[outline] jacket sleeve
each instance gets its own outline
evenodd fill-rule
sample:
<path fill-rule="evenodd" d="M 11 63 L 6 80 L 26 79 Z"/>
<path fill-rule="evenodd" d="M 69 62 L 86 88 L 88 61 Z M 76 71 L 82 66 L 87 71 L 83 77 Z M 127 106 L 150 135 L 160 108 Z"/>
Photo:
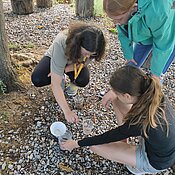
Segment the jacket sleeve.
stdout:
<path fill-rule="evenodd" d="M 124 56 L 124 57 L 126 60 L 130 60 L 133 59 L 133 48 L 132 43 L 129 39 L 123 32 L 121 28 L 122 28 L 122 26 L 118 27 L 120 26 L 116 26 L 116 27 L 118 31 L 118 38 L 120 42 L 121 46 Z M 124 28 L 123 30 L 125 30 Z"/>
<path fill-rule="evenodd" d="M 152 57 L 151 64 L 150 68 L 152 73 L 155 75 L 160 76 L 169 58 L 173 51 L 175 44 L 175 13 L 172 12 L 172 10 L 170 10 L 169 14 L 163 14 L 151 20 L 151 16 L 147 21 L 147 24 L 151 31 L 153 39 L 153 44 Z"/>

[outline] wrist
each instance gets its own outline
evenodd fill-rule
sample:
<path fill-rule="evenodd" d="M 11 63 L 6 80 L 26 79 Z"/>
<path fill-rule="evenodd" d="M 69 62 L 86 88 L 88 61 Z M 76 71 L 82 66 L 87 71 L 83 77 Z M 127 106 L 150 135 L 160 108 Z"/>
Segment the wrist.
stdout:
<path fill-rule="evenodd" d="M 65 116 L 70 114 L 72 112 L 69 107 L 65 109 L 63 109 L 63 111 Z"/>
<path fill-rule="evenodd" d="M 80 147 L 77 140 L 76 142 L 75 140 L 75 147 L 78 148 Z"/>

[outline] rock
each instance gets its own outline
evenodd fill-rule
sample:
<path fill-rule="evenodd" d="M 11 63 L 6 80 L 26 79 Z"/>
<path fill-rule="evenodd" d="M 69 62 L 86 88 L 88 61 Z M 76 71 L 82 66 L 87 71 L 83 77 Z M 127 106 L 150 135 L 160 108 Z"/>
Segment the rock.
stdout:
<path fill-rule="evenodd" d="M 6 162 L 5 161 L 2 165 L 2 170 L 5 170 L 6 166 Z"/>

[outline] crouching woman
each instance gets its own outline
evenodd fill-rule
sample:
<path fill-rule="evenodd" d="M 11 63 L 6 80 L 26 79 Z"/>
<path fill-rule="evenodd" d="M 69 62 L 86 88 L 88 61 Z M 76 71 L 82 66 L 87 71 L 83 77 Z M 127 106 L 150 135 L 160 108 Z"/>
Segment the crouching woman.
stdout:
<path fill-rule="evenodd" d="M 86 138 L 77 141 L 73 140 L 65 142 L 61 145 L 63 149 L 71 151 L 75 148 L 86 146 L 90 146 L 90 149 L 95 153 L 107 159 L 120 163 L 125 164 L 130 171 L 135 174 L 143 174 L 147 173 L 151 174 L 158 173 L 172 166 L 175 162 L 175 114 L 167 98 L 163 95 L 159 81 L 157 78 L 149 76 L 139 69 L 131 66 L 124 66 L 115 71 L 110 80 L 110 84 L 112 88 L 104 97 L 102 101 L 103 105 L 107 107 L 110 102 L 112 102 L 119 126 L 100 135 Z M 140 135 L 140 144 L 136 145 L 127 144 L 127 143 L 122 141 L 130 137 L 135 137 Z"/>

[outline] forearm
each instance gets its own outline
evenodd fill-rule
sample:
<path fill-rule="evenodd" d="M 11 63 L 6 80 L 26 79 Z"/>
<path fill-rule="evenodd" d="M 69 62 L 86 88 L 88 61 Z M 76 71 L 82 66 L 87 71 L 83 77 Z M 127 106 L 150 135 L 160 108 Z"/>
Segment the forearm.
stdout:
<path fill-rule="evenodd" d="M 117 26 L 118 34 L 118 38 L 120 42 L 123 53 L 125 59 L 129 61 L 130 60 L 133 58 L 133 48 L 132 41 L 129 40 L 129 39 L 124 32 L 124 31 L 123 27 Z"/>
<path fill-rule="evenodd" d="M 57 86 L 54 84 L 51 85 L 53 93 L 57 102 L 63 111 L 65 115 L 70 112 L 70 107 L 69 107 L 64 95 L 64 93 L 60 85 L 57 85 Z"/>

